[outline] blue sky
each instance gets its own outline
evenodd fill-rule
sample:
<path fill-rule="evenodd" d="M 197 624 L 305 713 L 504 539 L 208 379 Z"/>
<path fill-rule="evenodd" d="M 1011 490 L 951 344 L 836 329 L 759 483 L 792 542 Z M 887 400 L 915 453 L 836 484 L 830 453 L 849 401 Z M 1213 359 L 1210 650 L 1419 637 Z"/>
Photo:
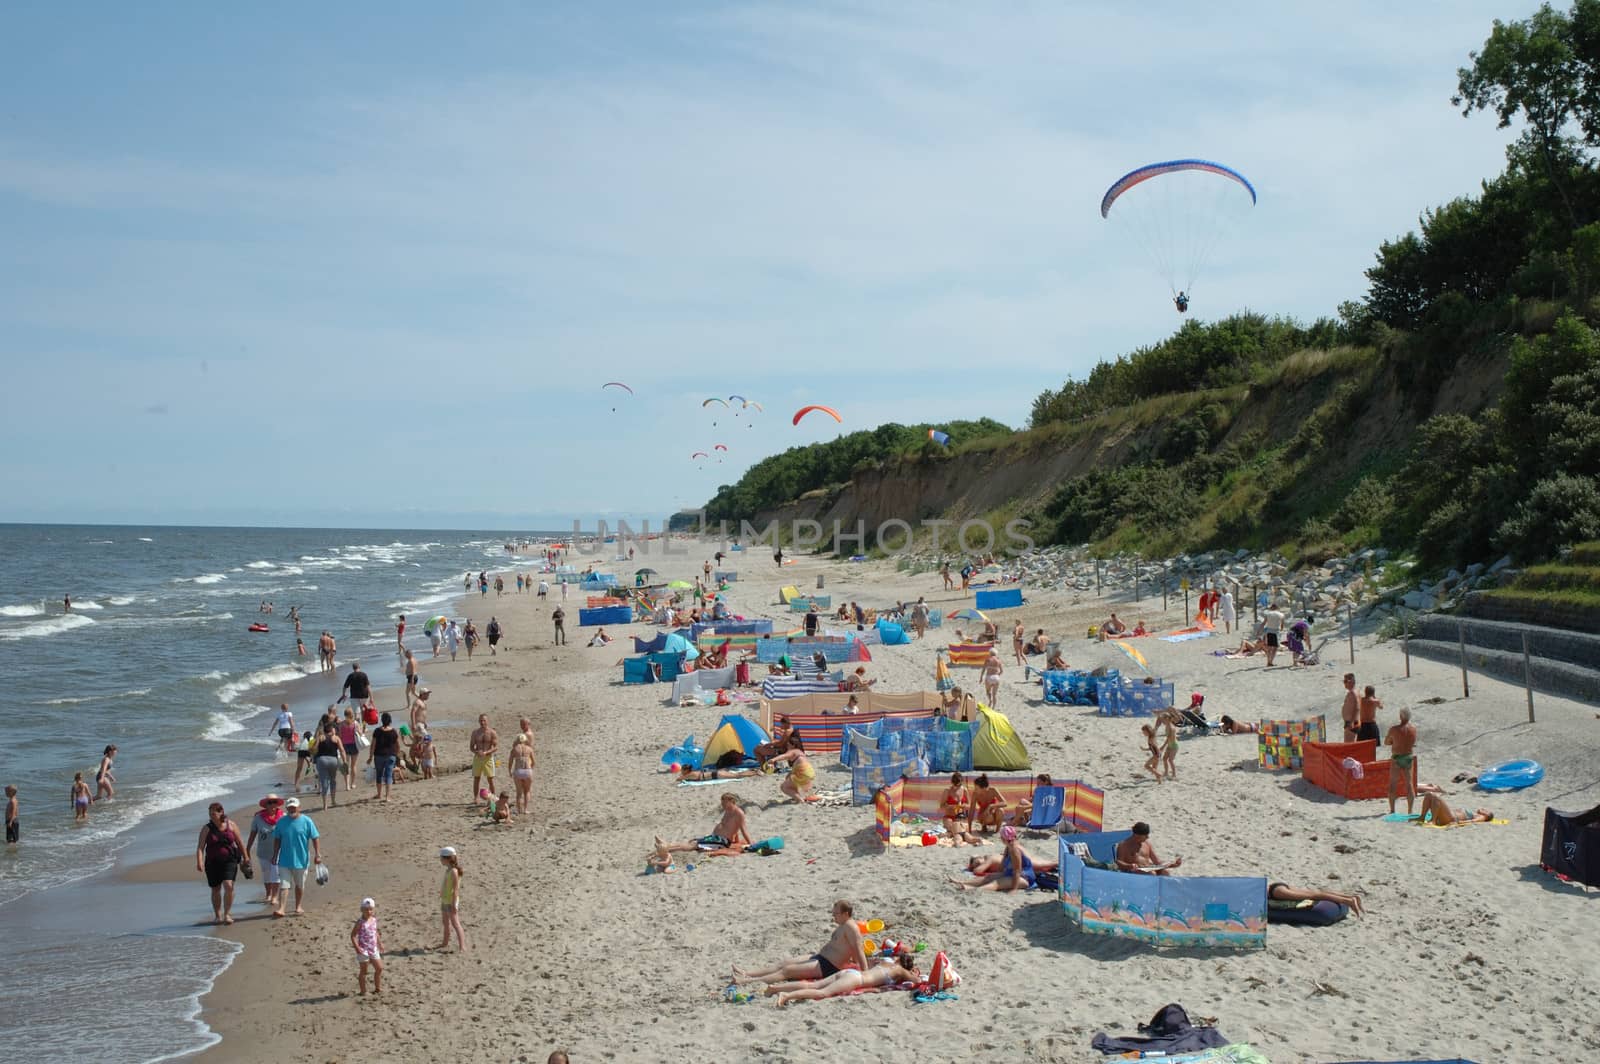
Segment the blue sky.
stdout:
<path fill-rule="evenodd" d="M 1178 320 L 1147 254 L 1097 213 L 1100 194 L 1123 171 L 1155 159 L 1201 155 L 1234 164 L 1255 182 L 1261 202 L 1229 231 L 1196 290 L 1195 314 L 1212 319 L 1243 308 L 1314 318 L 1359 295 L 1377 243 L 1501 169 L 1507 132 L 1449 107 L 1457 69 L 1498 19 L 1525 17 L 1533 3 L 1282 5 L 1185 5 L 941 4 L 385 4 L 314 5 L 6 5 L 0 12 L 0 425 L 0 520 L 534 528 L 597 515 L 658 515 L 704 499 L 756 457 L 838 433 L 832 422 L 788 423 L 799 404 L 832 403 L 852 430 L 884 422 L 993 417 L 1021 426 L 1038 391 L 1173 330 Z M 703 412 L 700 399 L 735 392 L 764 403 L 755 419 Z M 689 452 L 728 445 L 726 463 L 697 469 Z M 615 403 L 599 387 L 615 378 L 637 394 Z"/>

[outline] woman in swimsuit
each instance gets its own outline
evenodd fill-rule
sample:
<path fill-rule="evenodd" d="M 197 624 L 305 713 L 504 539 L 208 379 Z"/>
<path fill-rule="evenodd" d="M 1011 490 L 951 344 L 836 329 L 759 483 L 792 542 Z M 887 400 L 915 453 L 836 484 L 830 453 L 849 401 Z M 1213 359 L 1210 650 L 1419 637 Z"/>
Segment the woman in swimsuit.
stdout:
<path fill-rule="evenodd" d="M 1252 722 L 1235 721 L 1225 714 L 1221 719 L 1222 726 L 1221 730 L 1225 734 L 1253 734 L 1258 732 L 1258 725 Z"/>
<path fill-rule="evenodd" d="M 1162 755 L 1157 745 L 1155 727 L 1151 724 L 1143 724 L 1141 729 L 1149 756 L 1144 765 L 1144 770 L 1149 772 L 1158 782 L 1162 782 L 1163 778 L 1158 768 Z"/>
<path fill-rule="evenodd" d="M 970 833 L 971 807 L 970 797 L 961 772 L 952 772 L 950 786 L 941 798 L 942 823 L 954 846 L 965 843 L 981 844 L 981 840 Z"/>
<path fill-rule="evenodd" d="M 1421 815 L 1417 823 L 1427 823 L 1431 816 L 1434 826 L 1442 827 L 1457 824 L 1485 823 L 1494 820 L 1494 815 L 1489 809 L 1479 808 L 1470 814 L 1464 809 L 1453 808 L 1439 795 L 1425 792 L 1422 797 Z"/>
<path fill-rule="evenodd" d="M 780 786 L 780 792 L 799 801 L 806 801 L 810 799 L 815 777 L 815 769 L 802 749 L 791 749 L 772 758 L 769 763 L 774 763 L 787 761 L 790 765 L 789 775 Z"/>
<path fill-rule="evenodd" d="M 991 786 L 987 774 L 977 776 L 975 782 L 976 790 L 973 796 L 973 804 L 972 819 L 983 829 L 987 831 L 999 830 L 1002 826 L 1007 803 L 998 791 Z M 973 822 L 969 819 L 968 830 L 970 831 Z"/>
<path fill-rule="evenodd" d="M 74 820 L 78 822 L 87 822 L 91 795 L 87 784 L 83 779 L 83 772 L 76 772 L 70 794 L 71 805 L 74 811 Z"/>
<path fill-rule="evenodd" d="M 104 749 L 101 761 L 96 772 L 96 790 L 94 800 L 111 800 L 114 796 L 114 786 L 115 778 L 112 772 L 113 761 L 118 748 L 114 745 L 107 745 Z"/>
<path fill-rule="evenodd" d="M 984 664 L 982 677 L 988 705 L 993 708 L 997 702 L 1000 683 L 1000 678 L 1003 673 L 1003 665 L 997 653 L 991 650 Z"/>
<path fill-rule="evenodd" d="M 875 965 L 865 972 L 852 969 L 844 969 L 817 980 L 793 980 L 770 985 L 764 991 L 765 995 L 777 995 L 777 1006 L 782 1007 L 793 1001 L 818 1000 L 850 994 L 858 990 L 877 988 L 900 983 L 917 983 L 922 980 L 912 955 L 904 954 Z"/>
<path fill-rule="evenodd" d="M 508 766 L 516 789 L 516 812 L 527 816 L 531 796 L 534 762 L 534 756 L 530 737 L 525 733 L 519 733 L 514 740 L 509 756 Z"/>
<path fill-rule="evenodd" d="M 951 879 L 951 883 L 964 890 L 977 890 L 1013 892 L 1023 889 L 1032 889 L 1035 885 L 1035 868 L 1031 860 L 1021 848 L 1015 827 L 1007 826 L 1001 829 L 1001 837 L 1006 845 L 999 869 L 974 881 Z"/>

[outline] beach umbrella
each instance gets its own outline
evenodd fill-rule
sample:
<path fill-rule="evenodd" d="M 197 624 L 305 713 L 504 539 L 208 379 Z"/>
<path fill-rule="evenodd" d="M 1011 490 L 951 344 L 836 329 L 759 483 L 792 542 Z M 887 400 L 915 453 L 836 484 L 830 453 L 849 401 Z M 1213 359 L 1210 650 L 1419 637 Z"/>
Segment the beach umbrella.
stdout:
<path fill-rule="evenodd" d="M 981 611 L 971 606 L 951 612 L 946 619 L 955 620 L 974 620 L 988 623 L 989 618 Z"/>
<path fill-rule="evenodd" d="M 642 576 L 659 575 L 657 571 L 652 568 L 647 567 L 636 570 L 634 574 L 636 576 Z"/>
<path fill-rule="evenodd" d="M 425 622 L 423 627 L 425 632 L 431 631 L 436 628 L 448 624 L 448 619 L 443 615 L 439 615 L 429 619 Z"/>
<path fill-rule="evenodd" d="M 1118 640 L 1112 643 L 1126 654 L 1148 674 L 1149 670 L 1148 662 L 1139 650 L 1127 642 Z"/>

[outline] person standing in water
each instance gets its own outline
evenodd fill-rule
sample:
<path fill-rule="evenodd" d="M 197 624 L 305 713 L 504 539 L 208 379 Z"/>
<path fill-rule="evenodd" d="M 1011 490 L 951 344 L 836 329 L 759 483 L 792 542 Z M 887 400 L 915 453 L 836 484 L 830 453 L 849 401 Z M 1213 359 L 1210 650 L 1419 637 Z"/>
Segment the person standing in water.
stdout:
<path fill-rule="evenodd" d="M 87 822 L 91 796 L 87 783 L 83 780 L 81 771 L 75 774 L 70 794 L 70 798 L 75 822 Z"/>
<path fill-rule="evenodd" d="M 64 613 L 71 613 L 71 601 L 70 594 L 65 595 L 63 600 L 64 604 Z"/>
<path fill-rule="evenodd" d="M 4 792 L 6 797 L 5 816 L 5 835 L 7 848 L 14 848 L 20 844 L 20 822 L 18 792 L 16 785 L 7 785 Z"/>
<path fill-rule="evenodd" d="M 114 797 L 114 790 L 113 786 L 115 779 L 112 770 L 115 755 L 118 748 L 113 744 L 105 747 L 101 760 L 96 772 L 96 789 L 94 801 L 111 801 Z"/>

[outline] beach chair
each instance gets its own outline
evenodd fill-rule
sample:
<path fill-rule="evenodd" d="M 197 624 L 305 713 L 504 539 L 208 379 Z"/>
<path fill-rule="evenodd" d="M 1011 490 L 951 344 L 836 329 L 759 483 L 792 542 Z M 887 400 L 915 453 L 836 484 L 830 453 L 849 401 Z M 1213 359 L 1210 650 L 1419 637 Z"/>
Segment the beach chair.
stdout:
<path fill-rule="evenodd" d="M 1063 816 L 1065 792 L 1064 786 L 1038 786 L 1033 793 L 1033 804 L 1031 818 L 1026 829 L 1051 832 L 1056 830 Z"/>

